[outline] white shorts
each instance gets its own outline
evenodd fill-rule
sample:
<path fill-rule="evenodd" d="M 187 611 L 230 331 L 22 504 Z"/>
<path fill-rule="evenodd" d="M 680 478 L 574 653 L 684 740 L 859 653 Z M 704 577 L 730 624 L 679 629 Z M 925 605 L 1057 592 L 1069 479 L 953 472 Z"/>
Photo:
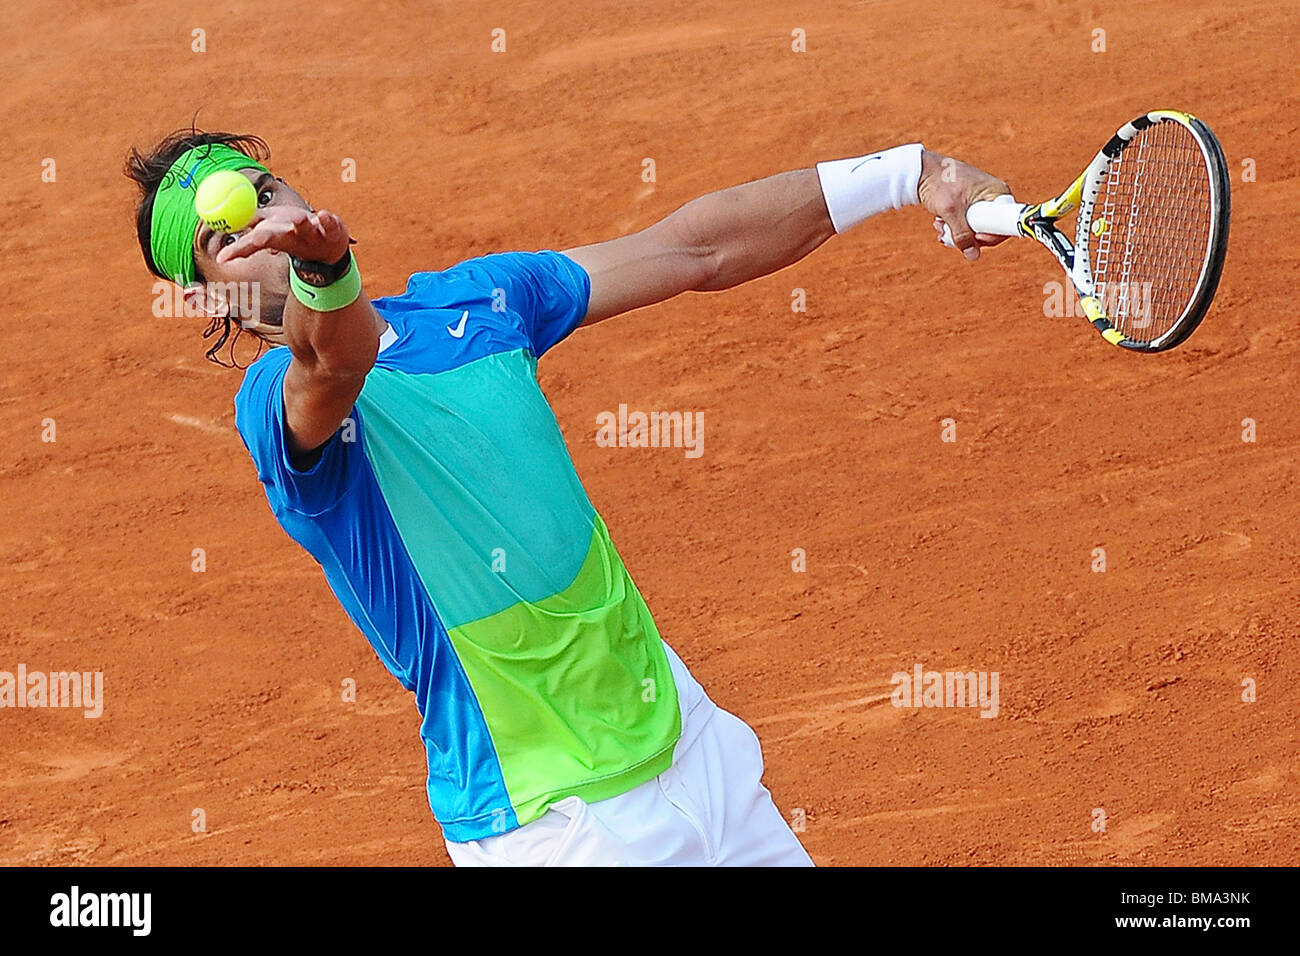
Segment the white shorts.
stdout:
<path fill-rule="evenodd" d="M 506 833 L 463 843 L 447 842 L 448 853 L 456 866 L 809 866 L 814 865 L 761 783 L 763 766 L 760 741 L 746 723 L 710 701 L 675 653 L 667 648 L 683 711 L 683 732 L 671 766 L 655 778 L 617 796 L 590 804 L 573 795 L 551 806 L 542 817 Z"/>

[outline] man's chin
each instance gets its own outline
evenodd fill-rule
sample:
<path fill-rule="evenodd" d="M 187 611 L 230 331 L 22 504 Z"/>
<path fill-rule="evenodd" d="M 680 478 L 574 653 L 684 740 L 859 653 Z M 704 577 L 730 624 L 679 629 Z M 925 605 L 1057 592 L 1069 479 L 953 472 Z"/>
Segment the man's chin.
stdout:
<path fill-rule="evenodd" d="M 267 320 L 241 319 L 238 320 L 241 327 L 248 331 L 257 332 L 261 334 L 278 334 L 282 332 L 282 322 Z"/>
<path fill-rule="evenodd" d="M 239 319 L 239 323 L 245 330 L 268 336 L 281 334 L 283 330 L 283 313 L 282 308 L 277 311 L 262 309 L 262 314 L 255 318 Z"/>

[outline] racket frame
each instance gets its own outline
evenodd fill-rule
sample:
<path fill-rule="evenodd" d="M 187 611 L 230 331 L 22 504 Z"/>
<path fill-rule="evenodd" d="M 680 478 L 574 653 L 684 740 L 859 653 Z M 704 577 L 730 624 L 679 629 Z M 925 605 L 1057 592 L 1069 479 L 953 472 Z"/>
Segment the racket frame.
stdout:
<path fill-rule="evenodd" d="M 1084 314 L 1107 342 L 1136 352 L 1161 352 L 1179 345 L 1194 331 L 1207 312 L 1218 285 L 1224 259 L 1230 214 L 1230 185 L 1225 157 L 1215 136 L 1204 122 L 1190 114 L 1173 110 L 1153 110 L 1123 125 L 1096 155 L 1083 172 L 1066 190 L 1050 201 L 1024 206 L 1017 220 L 1017 235 L 1036 239 L 1056 257 L 1077 291 Z M 1093 214 L 1100 191 L 1111 166 L 1139 132 L 1163 121 L 1175 121 L 1189 130 L 1200 149 L 1208 171 L 1211 196 L 1210 251 L 1204 260 L 1195 290 L 1184 312 L 1165 333 L 1148 342 L 1131 339 L 1114 326 L 1097 294 L 1090 262 Z M 1074 242 L 1056 226 L 1057 220 L 1078 210 Z"/>

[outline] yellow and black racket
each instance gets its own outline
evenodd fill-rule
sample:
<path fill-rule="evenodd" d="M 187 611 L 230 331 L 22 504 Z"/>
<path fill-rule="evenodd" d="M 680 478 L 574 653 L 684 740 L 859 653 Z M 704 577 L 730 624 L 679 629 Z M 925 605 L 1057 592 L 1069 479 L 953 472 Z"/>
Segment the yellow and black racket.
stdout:
<path fill-rule="evenodd" d="M 1207 312 L 1218 286 L 1229 232 L 1230 204 L 1229 174 L 1222 149 L 1208 126 L 1196 116 L 1174 110 L 1156 110 L 1138 117 L 1118 130 L 1073 184 L 1055 199 L 1033 205 L 1020 204 L 1009 196 L 974 203 L 967 211 L 968 222 L 977 233 L 1035 238 L 1056 256 L 1076 289 L 1085 315 L 1108 342 L 1134 351 L 1161 352 L 1179 345 L 1194 331 Z M 1057 227 L 1057 221 L 1078 209 L 1074 242 Z M 944 242 L 952 244 L 945 228 Z"/>

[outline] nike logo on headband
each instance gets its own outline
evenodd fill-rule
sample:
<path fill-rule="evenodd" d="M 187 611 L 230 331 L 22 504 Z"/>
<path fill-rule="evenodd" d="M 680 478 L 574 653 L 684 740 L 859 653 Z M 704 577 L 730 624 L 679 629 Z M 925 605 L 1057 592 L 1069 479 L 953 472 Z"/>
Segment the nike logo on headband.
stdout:
<path fill-rule="evenodd" d="M 181 188 L 189 188 L 193 180 L 194 175 L 203 161 L 197 159 L 186 175 L 178 183 Z"/>

